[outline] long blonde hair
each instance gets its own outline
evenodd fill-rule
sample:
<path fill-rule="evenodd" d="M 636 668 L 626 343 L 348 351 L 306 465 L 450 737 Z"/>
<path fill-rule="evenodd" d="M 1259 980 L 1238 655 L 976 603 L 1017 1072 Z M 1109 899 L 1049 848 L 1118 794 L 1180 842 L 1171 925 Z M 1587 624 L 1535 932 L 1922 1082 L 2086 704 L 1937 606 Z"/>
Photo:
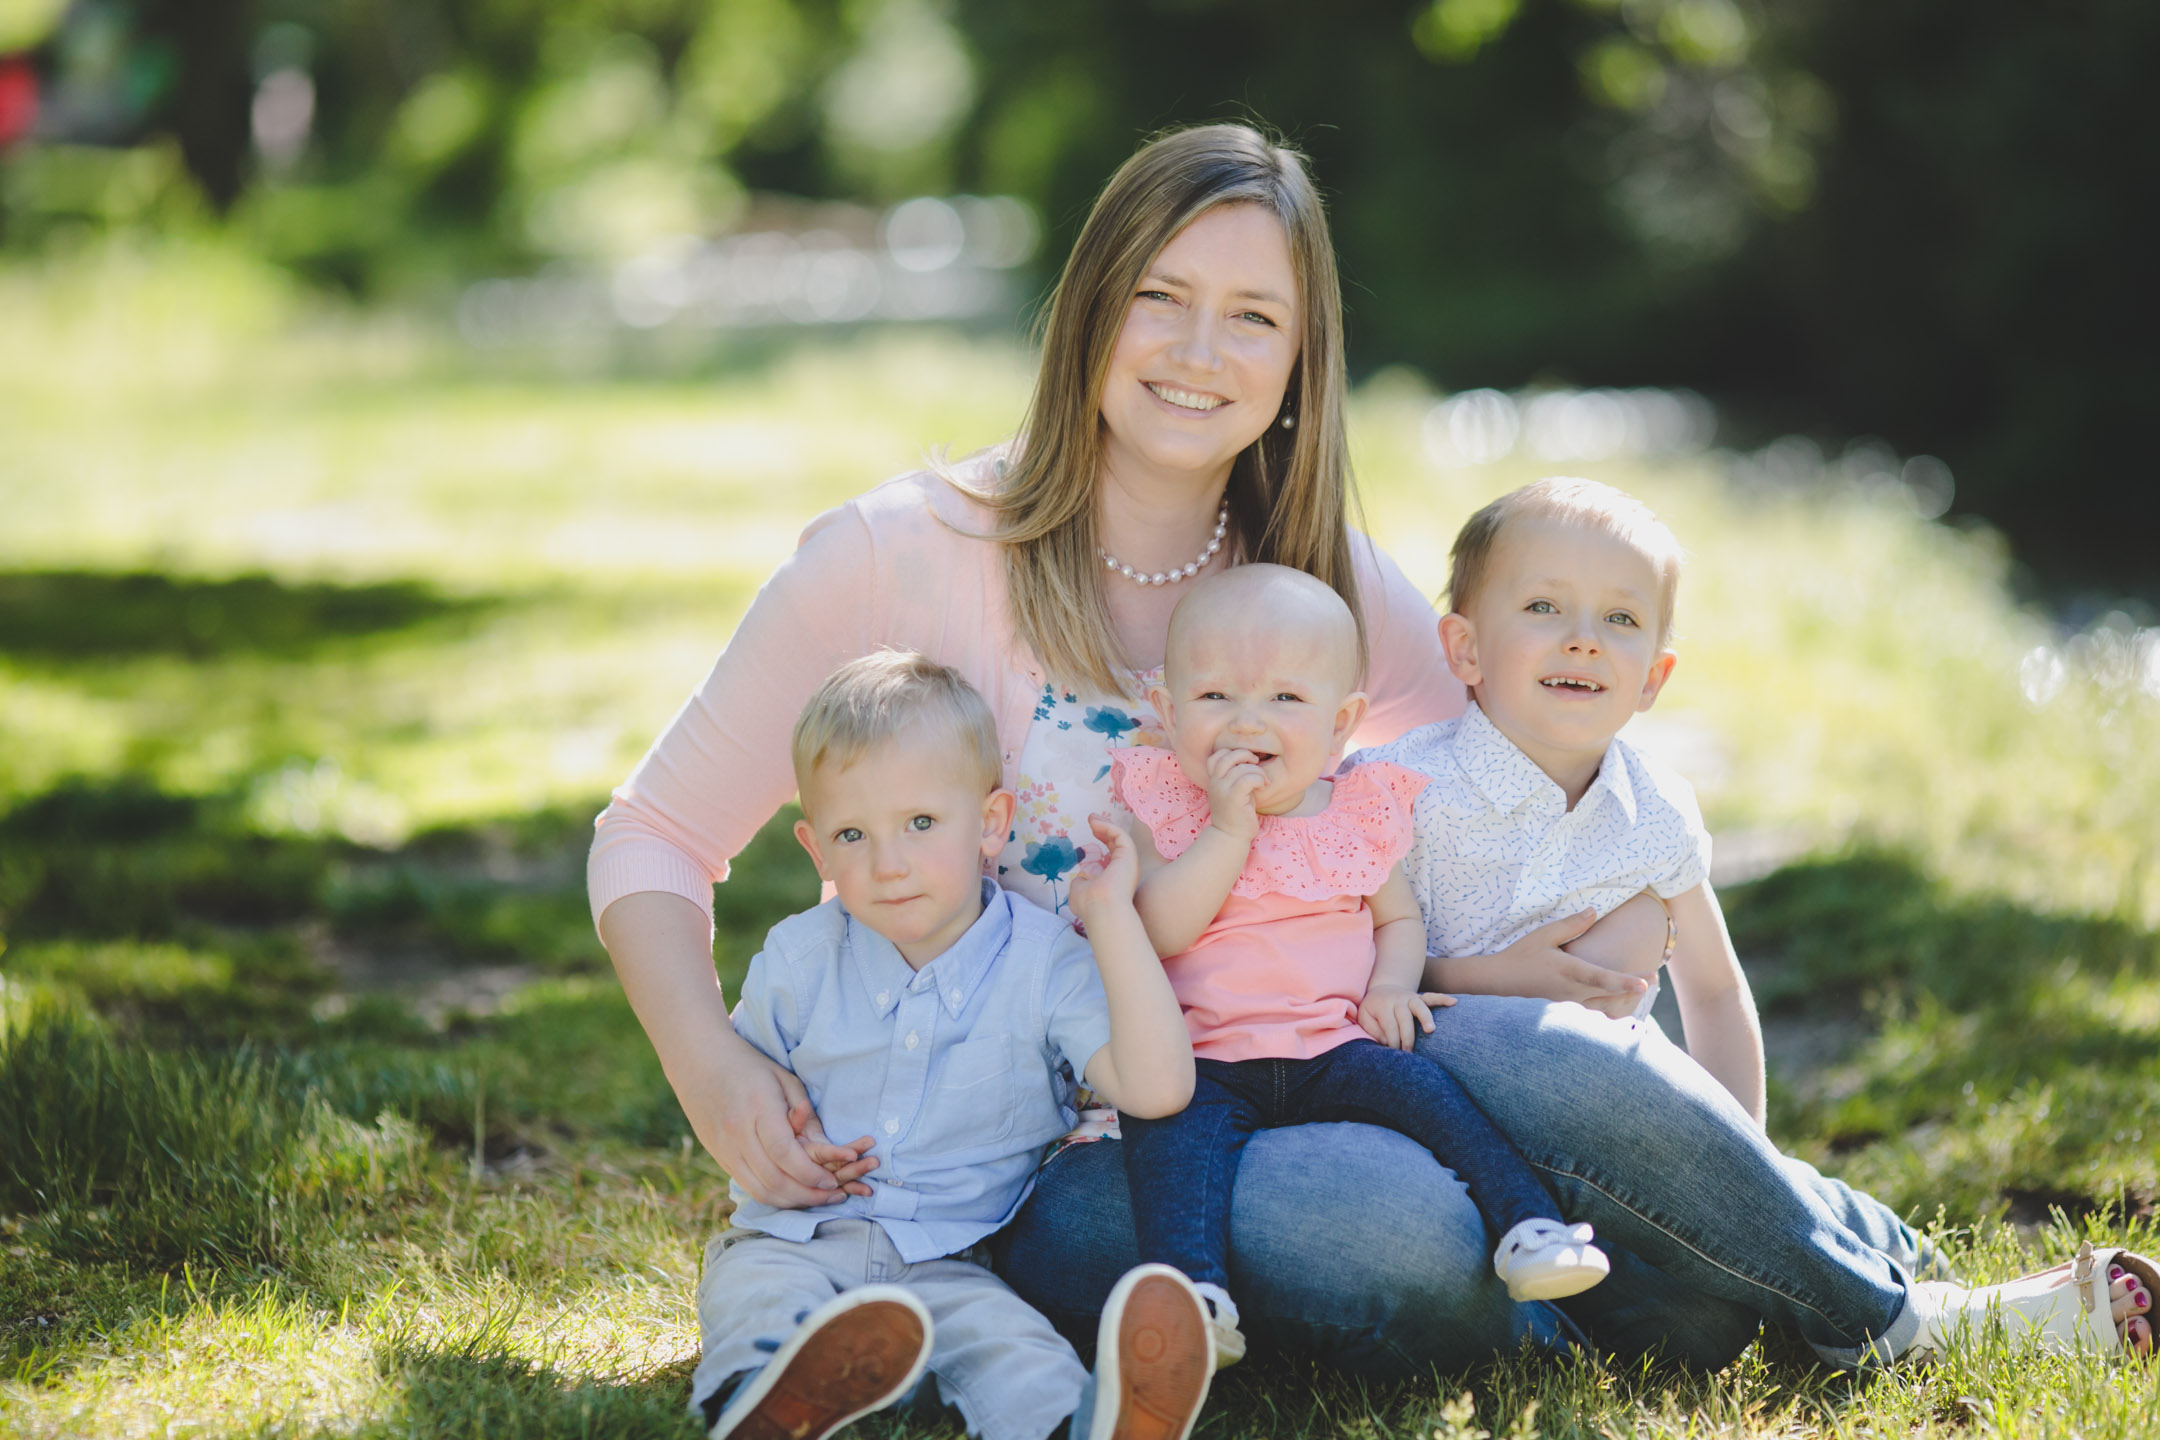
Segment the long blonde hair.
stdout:
<path fill-rule="evenodd" d="M 1342 413 L 1345 382 L 1339 281 L 1322 203 L 1298 155 L 1243 124 L 1218 124 L 1171 131 L 1147 143 L 1114 174 L 1087 217 L 1039 326 L 1042 362 L 1016 445 L 996 482 L 966 490 L 993 510 L 1004 553 L 1011 618 L 1018 634 L 1058 679 L 1120 694 L 1123 657 L 1103 590 L 1095 501 L 1103 450 L 1099 410 L 1109 361 L 1145 269 L 1174 237 L 1201 214 L 1225 204 L 1263 205 L 1284 224 L 1299 290 L 1303 332 L 1287 395 L 1293 430 L 1273 424 L 1237 457 L 1227 486 L 1233 537 L 1241 560 L 1279 563 L 1312 574 L 1338 591 L 1358 618 L 1359 671 L 1363 672 L 1367 643 L 1347 530 L 1354 503 Z"/>

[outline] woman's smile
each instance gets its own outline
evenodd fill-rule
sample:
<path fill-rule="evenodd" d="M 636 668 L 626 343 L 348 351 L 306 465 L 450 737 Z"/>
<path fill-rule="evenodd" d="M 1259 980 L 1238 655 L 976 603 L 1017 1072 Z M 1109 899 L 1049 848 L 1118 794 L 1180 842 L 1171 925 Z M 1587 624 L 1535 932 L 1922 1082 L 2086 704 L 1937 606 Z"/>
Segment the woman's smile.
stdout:
<path fill-rule="evenodd" d="M 1212 412 L 1230 402 L 1220 396 L 1186 389 L 1154 381 L 1144 381 L 1143 385 L 1159 399 L 1178 410 L 1202 413 Z"/>

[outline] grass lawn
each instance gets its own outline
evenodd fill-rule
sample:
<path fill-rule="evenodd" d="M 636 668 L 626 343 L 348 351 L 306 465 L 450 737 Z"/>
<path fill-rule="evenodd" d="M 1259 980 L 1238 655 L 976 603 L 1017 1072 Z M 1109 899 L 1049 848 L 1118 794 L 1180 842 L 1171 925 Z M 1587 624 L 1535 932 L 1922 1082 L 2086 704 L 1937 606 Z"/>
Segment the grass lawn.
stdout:
<path fill-rule="evenodd" d="M 698 380 L 582 377 L 543 355 L 481 366 L 418 329 L 326 309 L 222 252 L 173 247 L 0 272 L 0 1433 L 12 1435 L 686 1436 L 698 1251 L 726 1214 L 724 1179 L 696 1147 L 589 931 L 581 875 L 591 815 L 694 683 L 804 519 L 944 445 L 958 454 L 1007 432 L 1024 399 L 1029 360 L 1008 345 L 943 336 L 869 336 L 781 351 Z M 1968 1278 L 2003 1279 L 2094 1234 L 2160 1239 L 2160 637 L 2118 616 L 2066 637 L 2012 602 L 1994 538 L 1917 521 L 1897 493 L 1826 470 L 1774 483 L 1716 453 L 1593 465 L 1435 466 L 1419 440 L 1431 395 L 1384 375 L 1357 396 L 1352 422 L 1369 524 L 1425 588 L 1438 589 L 1453 528 L 1483 498 L 1556 467 L 1612 479 L 1656 504 L 1695 553 L 1681 597 L 1681 670 L 1638 736 L 1691 774 L 1725 846 L 1786 862 L 1724 895 L 1774 1038 L 1771 1129 L 1781 1144 L 1937 1226 Z M 1203 1435 L 1403 1436 L 1878 1433 L 2136 1436 L 2156 1429 L 2160 1367 L 2114 1372 L 1990 1348 L 1932 1369 L 1855 1379 L 1822 1373 L 1787 1336 L 1768 1335 L 1716 1377 L 1520 1359 L 1371 1392 L 1295 1362 L 1261 1360 L 1222 1377 Z M 815 877 L 776 822 L 720 890 L 716 963 L 730 991 L 768 924 L 815 899 Z"/>

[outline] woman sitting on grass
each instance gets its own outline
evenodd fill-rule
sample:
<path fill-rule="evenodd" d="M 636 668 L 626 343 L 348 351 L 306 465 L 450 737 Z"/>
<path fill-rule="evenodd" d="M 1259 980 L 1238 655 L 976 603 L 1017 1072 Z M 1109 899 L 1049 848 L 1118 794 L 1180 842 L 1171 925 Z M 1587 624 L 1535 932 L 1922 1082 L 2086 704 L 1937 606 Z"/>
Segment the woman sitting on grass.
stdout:
<path fill-rule="evenodd" d="M 813 522 L 759 595 L 705 681 L 602 815 L 590 863 L 591 897 L 602 937 L 695 1133 L 739 1185 L 765 1203 L 793 1208 L 842 1198 L 841 1180 L 811 1161 L 789 1119 L 803 1088 L 732 1032 L 709 958 L 711 884 L 791 792 L 788 729 L 807 696 L 838 664 L 886 645 L 919 650 L 959 670 L 990 700 L 1020 813 L 994 878 L 1052 911 L 1066 909 L 1065 879 L 1092 853 L 1087 816 L 1108 807 L 1111 753 L 1159 728 L 1143 697 L 1160 676 L 1170 613 L 1188 580 L 1252 561 L 1289 565 L 1331 585 L 1356 615 L 1370 707 L 1355 740 L 1372 745 L 1463 709 L 1426 601 L 1377 547 L 1350 528 L 1339 288 L 1320 202 L 1297 157 L 1242 126 L 1207 126 L 1156 139 L 1118 170 L 1087 219 L 1048 310 L 1037 388 L 1018 438 L 1002 454 L 893 480 Z M 1452 1072 L 1551 1187 L 1567 1220 L 1594 1224 L 1613 1262 L 1609 1281 L 1565 1302 L 1512 1300 L 1489 1264 L 1485 1224 L 1462 1185 L 1412 1139 L 1365 1124 L 1327 1124 L 1259 1132 L 1243 1154 L 1231 1217 L 1230 1272 L 1249 1338 L 1377 1377 L 1463 1367 L 1519 1347 L 1587 1345 L 1623 1360 L 1657 1353 L 1714 1370 L 1741 1353 L 1764 1318 L 1795 1328 L 1834 1363 L 1885 1360 L 1962 1332 L 1931 1321 L 2005 1304 L 2049 1323 L 2065 1344 L 2147 1350 L 2151 1276 L 2050 1272 L 2014 1292 L 1922 1290 L 1923 1244 L 1888 1208 L 1772 1148 L 1750 1111 L 1657 1031 L 1608 1019 L 1633 1007 L 1640 984 L 1563 950 L 1588 928 L 1582 918 L 1546 926 L 1503 952 L 1523 994 L 1467 997 L 1434 1018 Z M 1052 1156 L 999 1245 L 1002 1274 L 1068 1334 L 1086 1340 L 1111 1286 L 1137 1259 L 1127 1184 L 1112 1121 L 1096 1117 Z M 1598 922 L 1599 943 L 1647 973 L 1665 945 L 1664 913 L 1646 897 Z"/>

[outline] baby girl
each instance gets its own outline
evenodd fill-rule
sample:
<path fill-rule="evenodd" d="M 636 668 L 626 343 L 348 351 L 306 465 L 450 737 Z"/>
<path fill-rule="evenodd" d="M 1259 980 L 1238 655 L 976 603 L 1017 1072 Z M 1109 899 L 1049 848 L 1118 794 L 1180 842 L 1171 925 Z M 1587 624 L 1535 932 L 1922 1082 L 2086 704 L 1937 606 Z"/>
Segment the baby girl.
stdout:
<path fill-rule="evenodd" d="M 1201 582 L 1174 611 L 1162 681 L 1150 696 L 1173 748 L 1137 747 L 1114 753 L 1116 795 L 1133 813 L 1142 876 L 1135 903 L 1185 1014 L 1198 1069 L 1193 1101 L 1169 1118 L 1119 1117 L 1142 1260 L 1180 1268 L 1213 1306 L 1220 1363 L 1243 1353 L 1225 1266 L 1232 1192 L 1242 1148 L 1257 1129 L 1330 1121 L 1364 1121 L 1413 1137 L 1462 1178 L 1498 1237 L 1494 1268 L 1516 1300 L 1560 1298 L 1594 1286 L 1609 1271 L 1587 1225 L 1565 1226 L 1542 1182 L 1446 1071 L 1409 1050 L 1419 1030 L 1432 1031 L 1431 1008 L 1454 1000 L 1418 989 L 1425 962 L 1425 926 L 1401 864 L 1412 843 L 1412 803 L 1427 779 L 1399 766 L 1374 762 L 1328 778 L 1368 705 L 1359 683 L 1361 638 L 1349 607 L 1327 584 L 1287 567 L 1251 563 Z"/>

